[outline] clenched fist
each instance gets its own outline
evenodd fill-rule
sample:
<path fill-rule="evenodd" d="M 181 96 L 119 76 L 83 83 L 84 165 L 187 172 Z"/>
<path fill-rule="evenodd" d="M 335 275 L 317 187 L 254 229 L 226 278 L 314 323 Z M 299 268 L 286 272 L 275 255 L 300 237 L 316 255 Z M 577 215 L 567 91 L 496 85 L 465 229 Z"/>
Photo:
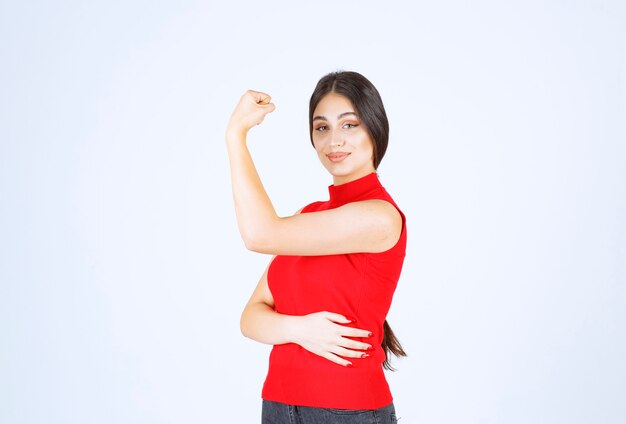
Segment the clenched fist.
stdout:
<path fill-rule="evenodd" d="M 241 97 L 230 118 L 226 132 L 227 136 L 245 136 L 250 129 L 254 126 L 262 123 L 266 115 L 274 111 L 276 106 L 271 102 L 271 97 L 265 93 L 251 90 L 247 90 Z"/>

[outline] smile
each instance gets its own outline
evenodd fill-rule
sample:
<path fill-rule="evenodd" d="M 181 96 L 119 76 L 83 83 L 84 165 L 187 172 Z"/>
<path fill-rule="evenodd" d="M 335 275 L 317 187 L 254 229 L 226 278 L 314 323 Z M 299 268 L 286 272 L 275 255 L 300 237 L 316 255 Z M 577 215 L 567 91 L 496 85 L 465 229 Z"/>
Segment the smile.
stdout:
<path fill-rule="evenodd" d="M 350 155 L 350 153 L 340 152 L 334 152 L 336 153 L 331 153 L 326 155 L 328 159 L 332 162 L 340 162 Z"/>

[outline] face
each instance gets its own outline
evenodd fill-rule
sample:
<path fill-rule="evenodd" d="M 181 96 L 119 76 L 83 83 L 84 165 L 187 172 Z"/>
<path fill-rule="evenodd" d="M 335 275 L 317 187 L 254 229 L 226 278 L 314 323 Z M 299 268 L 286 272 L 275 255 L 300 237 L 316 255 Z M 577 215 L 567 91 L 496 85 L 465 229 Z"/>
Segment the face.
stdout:
<path fill-rule="evenodd" d="M 375 171 L 373 164 L 373 143 L 366 129 L 362 124 L 350 100 L 344 96 L 334 93 L 329 93 L 322 98 L 315 109 L 313 116 L 313 143 L 320 160 L 324 166 L 333 176 L 335 185 L 346 183 L 367 175 Z"/>

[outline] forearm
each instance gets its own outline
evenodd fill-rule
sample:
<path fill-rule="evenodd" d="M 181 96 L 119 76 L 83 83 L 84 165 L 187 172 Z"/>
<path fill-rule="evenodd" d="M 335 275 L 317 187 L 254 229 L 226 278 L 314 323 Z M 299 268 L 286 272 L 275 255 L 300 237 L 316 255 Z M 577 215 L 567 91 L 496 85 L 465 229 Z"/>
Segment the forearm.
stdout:
<path fill-rule="evenodd" d="M 266 232 L 270 231 L 272 225 L 279 219 L 271 202 L 264 188 L 245 142 L 246 134 L 229 132 L 226 137 L 230 165 L 232 189 L 237 221 L 241 235 L 247 247 L 254 250 L 255 246 L 261 243 Z"/>
<path fill-rule="evenodd" d="M 315 354 L 343 366 L 352 364 L 347 358 L 359 358 L 363 359 L 371 355 L 366 352 L 372 348 L 371 344 L 355 340 L 353 338 L 370 338 L 372 334 L 368 331 L 347 326 L 351 321 L 343 316 L 329 312 L 319 312 L 301 316 L 284 315 L 277 312 L 270 306 L 262 302 L 256 302 L 247 304 L 241 318 L 241 330 L 244 336 L 259 342 L 272 345 L 294 343 Z"/>
<path fill-rule="evenodd" d="M 280 314 L 267 304 L 261 303 L 255 303 L 247 305 L 241 316 L 240 327 L 243 335 L 253 340 L 266 344 L 275 345 L 296 342 L 295 337 L 297 333 L 295 329 L 299 317 Z"/>

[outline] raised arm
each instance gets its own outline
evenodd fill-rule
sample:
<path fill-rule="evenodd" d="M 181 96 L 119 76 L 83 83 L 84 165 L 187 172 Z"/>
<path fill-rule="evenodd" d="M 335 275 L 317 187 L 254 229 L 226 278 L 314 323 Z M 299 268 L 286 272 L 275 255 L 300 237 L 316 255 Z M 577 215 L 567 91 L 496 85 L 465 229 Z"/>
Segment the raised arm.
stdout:
<path fill-rule="evenodd" d="M 266 269 L 246 306 L 241 316 L 240 326 L 243 335 L 258 342 L 274 345 L 289 343 L 295 343 L 314 353 L 340 365 L 347 366 L 352 363 L 344 358 L 358 358 L 367 357 L 367 352 L 371 345 L 353 340 L 347 337 L 369 337 L 369 331 L 340 325 L 352 322 L 342 315 L 329 312 L 320 312 L 302 316 L 296 316 L 284 315 L 276 312 L 273 297 L 268 286 Z"/>
<path fill-rule="evenodd" d="M 275 108 L 269 95 L 249 90 L 241 98 L 230 119 L 226 134 L 226 140 L 231 170 L 231 180 L 238 225 L 242 237 L 247 248 L 261 253 L 291 255 L 320 255 L 361 252 L 382 252 L 392 247 L 397 241 L 401 233 L 402 223 L 401 216 L 394 206 L 384 200 L 370 200 L 351 203 L 335 209 L 286 217 L 278 216 L 262 184 L 246 144 L 247 134 L 250 128 L 261 123 L 267 114 L 272 112 Z"/>

